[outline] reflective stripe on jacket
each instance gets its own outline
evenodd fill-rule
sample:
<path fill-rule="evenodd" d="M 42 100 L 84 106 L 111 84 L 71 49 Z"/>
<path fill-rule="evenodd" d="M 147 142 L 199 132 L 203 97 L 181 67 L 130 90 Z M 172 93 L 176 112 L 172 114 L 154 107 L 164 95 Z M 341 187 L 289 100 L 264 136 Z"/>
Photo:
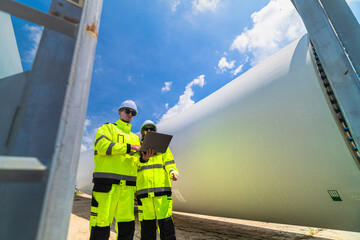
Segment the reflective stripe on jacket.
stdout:
<path fill-rule="evenodd" d="M 165 195 L 171 195 L 171 184 L 170 177 L 171 173 L 176 172 L 178 175 L 178 171 L 172 154 L 169 147 L 166 152 L 152 157 L 146 162 L 139 162 L 137 180 L 136 184 L 137 188 L 137 194 L 138 198 Z"/>
<path fill-rule="evenodd" d="M 95 169 L 93 175 L 93 179 L 94 183 L 100 180 L 104 181 L 109 180 L 107 183 L 118 183 L 122 185 L 135 185 L 137 173 L 137 166 L 139 159 L 139 155 L 132 152 L 130 145 L 140 145 L 138 136 L 131 132 L 131 124 L 118 120 L 115 124 L 109 123 L 102 125 L 98 130 L 95 138 L 94 151 L 95 149 L 94 155 Z"/>

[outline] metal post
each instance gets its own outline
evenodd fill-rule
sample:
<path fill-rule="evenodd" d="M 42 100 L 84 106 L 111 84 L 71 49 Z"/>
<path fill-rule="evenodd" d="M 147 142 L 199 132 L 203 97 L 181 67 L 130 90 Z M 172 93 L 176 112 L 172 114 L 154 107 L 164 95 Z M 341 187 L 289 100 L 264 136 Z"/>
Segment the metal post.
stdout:
<path fill-rule="evenodd" d="M 70 215 L 72 208 L 76 175 L 78 163 L 80 147 L 85 119 L 87 106 L 96 45 L 101 13 L 102 0 L 89 0 L 84 3 L 83 15 L 80 22 L 78 35 L 69 76 L 69 80 L 57 135 L 55 152 L 52 159 L 52 167 L 50 171 L 50 175 L 47 188 L 37 240 L 54 239 L 66 239 Z"/>
<path fill-rule="evenodd" d="M 345 1 L 323 0 L 319 0 L 324 9 L 332 25 L 352 63 L 358 75 L 360 74 L 360 50 L 359 46 L 360 32 L 360 26 L 354 15 L 348 5 Z"/>
<path fill-rule="evenodd" d="M 321 64 L 325 71 L 328 79 L 341 109 L 344 114 L 344 118 L 350 127 L 350 131 L 358 148 L 359 148 L 360 138 L 360 83 L 353 66 L 348 56 L 357 56 L 359 51 L 356 47 L 360 45 L 360 38 L 352 37 L 352 34 L 344 34 L 344 28 L 340 31 L 339 23 L 352 23 L 354 27 L 353 14 L 346 14 L 348 11 L 347 6 L 344 0 L 335 0 L 339 4 L 331 5 L 324 1 L 326 8 L 323 7 L 318 0 L 305 1 L 301 0 L 292 0 L 303 21 L 319 57 Z M 342 43 L 346 43 L 348 51 L 355 48 L 354 52 L 346 53 Z M 333 13 L 337 11 L 341 14 L 336 16 L 336 21 Z M 359 31 L 358 23 L 355 32 Z M 357 159 L 356 162 L 359 167 L 359 162 Z M 328 17 L 330 14 L 331 18 Z"/>

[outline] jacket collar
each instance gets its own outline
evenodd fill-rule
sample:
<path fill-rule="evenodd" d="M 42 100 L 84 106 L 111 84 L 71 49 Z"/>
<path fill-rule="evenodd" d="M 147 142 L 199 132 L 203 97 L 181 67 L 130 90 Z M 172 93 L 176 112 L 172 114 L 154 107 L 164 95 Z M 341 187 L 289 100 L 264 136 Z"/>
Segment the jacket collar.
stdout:
<path fill-rule="evenodd" d="M 131 129 L 131 126 L 133 126 L 129 123 L 127 123 L 123 121 L 120 118 L 117 122 L 116 120 L 116 126 L 125 133 L 130 133 Z"/>

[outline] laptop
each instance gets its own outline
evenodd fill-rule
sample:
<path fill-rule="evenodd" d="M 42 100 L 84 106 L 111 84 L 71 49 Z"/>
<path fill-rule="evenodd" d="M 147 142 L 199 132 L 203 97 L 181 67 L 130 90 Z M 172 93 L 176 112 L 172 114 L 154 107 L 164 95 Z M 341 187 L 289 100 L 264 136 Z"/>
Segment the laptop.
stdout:
<path fill-rule="evenodd" d="M 151 132 L 147 132 L 147 133 L 141 146 L 140 151 L 145 151 L 149 148 L 155 149 L 154 150 L 154 152 L 157 153 L 165 153 L 169 145 L 172 138 L 172 135 L 163 134 L 161 133 Z"/>

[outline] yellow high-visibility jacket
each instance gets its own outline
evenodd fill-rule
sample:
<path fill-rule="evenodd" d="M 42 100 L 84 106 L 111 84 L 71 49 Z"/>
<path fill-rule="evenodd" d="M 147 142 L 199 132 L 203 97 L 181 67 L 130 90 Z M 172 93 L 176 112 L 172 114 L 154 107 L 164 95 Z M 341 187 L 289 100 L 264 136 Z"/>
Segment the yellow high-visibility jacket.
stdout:
<path fill-rule="evenodd" d="M 169 147 L 165 153 L 156 155 L 152 157 L 146 162 L 140 160 L 138 167 L 137 184 L 136 182 L 137 192 L 137 198 L 140 199 L 144 197 L 150 197 L 166 195 L 171 196 L 171 184 L 170 177 L 173 172 L 178 173 L 174 159 Z"/>
<path fill-rule="evenodd" d="M 107 123 L 101 126 L 98 130 L 95 138 L 94 155 L 95 169 L 93 175 L 93 183 L 107 183 L 125 185 L 136 186 L 137 167 L 139 159 L 139 155 L 131 151 L 131 145 L 140 145 L 138 136 L 131 132 L 131 124 L 124 122 L 120 119 L 115 123 Z"/>

